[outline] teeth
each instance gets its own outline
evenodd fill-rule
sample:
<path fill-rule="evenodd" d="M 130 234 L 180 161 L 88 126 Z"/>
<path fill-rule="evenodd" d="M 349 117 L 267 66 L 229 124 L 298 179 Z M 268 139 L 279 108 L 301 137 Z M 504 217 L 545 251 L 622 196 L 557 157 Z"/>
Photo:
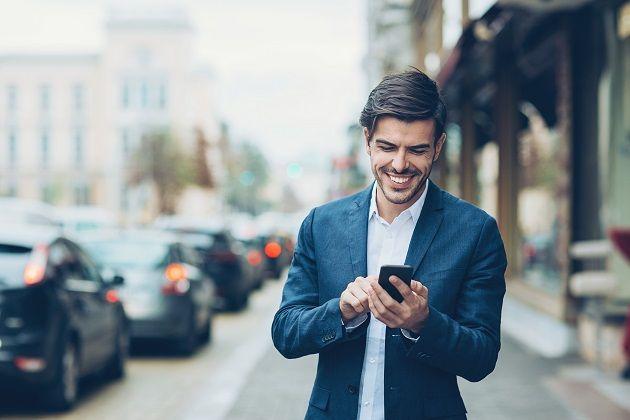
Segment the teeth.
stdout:
<path fill-rule="evenodd" d="M 389 174 L 390 179 L 396 183 L 400 184 L 404 184 L 406 182 L 411 178 L 407 177 L 397 177 L 390 175 Z"/>

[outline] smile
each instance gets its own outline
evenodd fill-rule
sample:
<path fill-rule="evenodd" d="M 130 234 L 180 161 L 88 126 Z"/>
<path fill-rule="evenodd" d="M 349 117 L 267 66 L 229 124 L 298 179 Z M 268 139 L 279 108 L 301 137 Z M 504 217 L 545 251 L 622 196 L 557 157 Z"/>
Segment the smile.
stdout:
<path fill-rule="evenodd" d="M 413 177 L 414 176 L 405 176 L 407 177 L 400 176 L 396 176 L 392 174 L 387 173 L 387 175 L 392 182 L 399 185 L 404 185 L 408 183 Z"/>

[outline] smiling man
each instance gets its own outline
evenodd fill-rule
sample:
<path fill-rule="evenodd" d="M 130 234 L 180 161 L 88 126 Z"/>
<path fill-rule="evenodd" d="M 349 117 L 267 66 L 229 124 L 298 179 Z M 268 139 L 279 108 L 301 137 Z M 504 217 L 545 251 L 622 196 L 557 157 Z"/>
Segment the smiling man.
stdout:
<path fill-rule="evenodd" d="M 505 287 L 504 273 L 507 265 L 503 244 L 495 220 L 483 211 L 445 192 L 429 180 L 432 167 L 439 157 L 446 138 L 445 131 L 446 109 L 434 81 L 416 69 L 386 77 L 370 94 L 360 119 L 375 181 L 369 188 L 355 195 L 313 209 L 303 222 L 280 306 L 271 328 L 275 347 L 288 359 L 319 353 L 317 373 L 306 415 L 306 419 L 465 419 L 466 410 L 458 389 L 457 375 L 473 382 L 481 380 L 494 369 L 500 346 L 500 316 Z M 388 278 L 404 298 L 397 302 L 377 281 L 381 265 L 412 265 L 413 279 L 409 286 L 394 275 Z"/>

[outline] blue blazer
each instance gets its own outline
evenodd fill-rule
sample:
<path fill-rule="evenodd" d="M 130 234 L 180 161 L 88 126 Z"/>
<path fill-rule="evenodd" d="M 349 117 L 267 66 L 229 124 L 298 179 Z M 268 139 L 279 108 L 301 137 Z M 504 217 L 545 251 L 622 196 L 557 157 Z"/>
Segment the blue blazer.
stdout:
<path fill-rule="evenodd" d="M 482 210 L 451 195 L 430 182 L 427 197 L 410 243 L 405 263 L 414 267 L 414 277 L 429 289 L 430 314 L 416 343 L 405 338 L 399 329 L 386 329 L 384 388 L 385 419 L 466 418 L 466 410 L 459 391 L 456 377 L 460 376 L 470 381 L 479 381 L 494 370 L 500 347 L 500 319 L 505 286 L 504 274 L 507 263 L 503 245 L 495 220 Z M 366 343 L 367 322 L 349 334 L 342 325 L 338 298 L 349 282 L 367 274 L 367 234 L 371 187 L 352 196 L 313 209 L 302 224 L 281 302 L 272 325 L 272 336 L 275 347 L 288 359 L 319 353 L 317 372 L 306 415 L 306 419 L 330 419 L 353 420 L 357 418 L 359 389 Z"/>

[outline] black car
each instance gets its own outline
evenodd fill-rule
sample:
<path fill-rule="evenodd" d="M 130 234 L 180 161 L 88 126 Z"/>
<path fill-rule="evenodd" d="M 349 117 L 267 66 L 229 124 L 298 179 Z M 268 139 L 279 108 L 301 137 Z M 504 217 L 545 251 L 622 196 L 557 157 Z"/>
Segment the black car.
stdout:
<path fill-rule="evenodd" d="M 256 286 L 258 280 L 253 269 L 247 259 L 247 253 L 245 247 L 233 238 L 229 231 L 224 229 L 213 229 L 198 227 L 172 227 L 167 230 L 179 233 L 183 240 L 195 247 L 202 259 L 205 272 L 215 280 L 217 297 L 224 301 L 224 306 L 232 310 L 237 310 L 246 306 L 251 292 Z"/>
<path fill-rule="evenodd" d="M 199 257 L 195 250 L 185 245 L 174 235 L 155 231 L 129 230 L 83 238 L 82 243 L 95 259 L 102 271 L 111 270 L 124 276 L 125 284 L 120 291 L 130 323 L 130 339 L 173 339 L 183 353 L 191 354 L 199 342 L 207 343 L 211 340 L 212 314 L 214 295 L 213 281 L 201 270 Z"/>
<path fill-rule="evenodd" d="M 76 402 L 79 378 L 95 372 L 103 372 L 113 379 L 124 376 L 128 346 L 127 321 L 124 310 L 113 284 L 103 281 L 92 259 L 74 242 L 60 235 L 59 230 L 47 227 L 14 225 L 0 226 L 0 386 L 34 391 L 53 409 L 68 409 Z M 121 277 L 116 277 L 116 284 L 123 281 Z"/>
<path fill-rule="evenodd" d="M 268 235 L 262 235 L 257 239 L 260 241 L 265 257 L 264 265 L 267 277 L 268 276 L 275 279 L 279 279 L 284 269 L 290 265 L 292 259 L 294 247 L 294 243 L 290 236 L 282 234 L 270 234 Z"/>

